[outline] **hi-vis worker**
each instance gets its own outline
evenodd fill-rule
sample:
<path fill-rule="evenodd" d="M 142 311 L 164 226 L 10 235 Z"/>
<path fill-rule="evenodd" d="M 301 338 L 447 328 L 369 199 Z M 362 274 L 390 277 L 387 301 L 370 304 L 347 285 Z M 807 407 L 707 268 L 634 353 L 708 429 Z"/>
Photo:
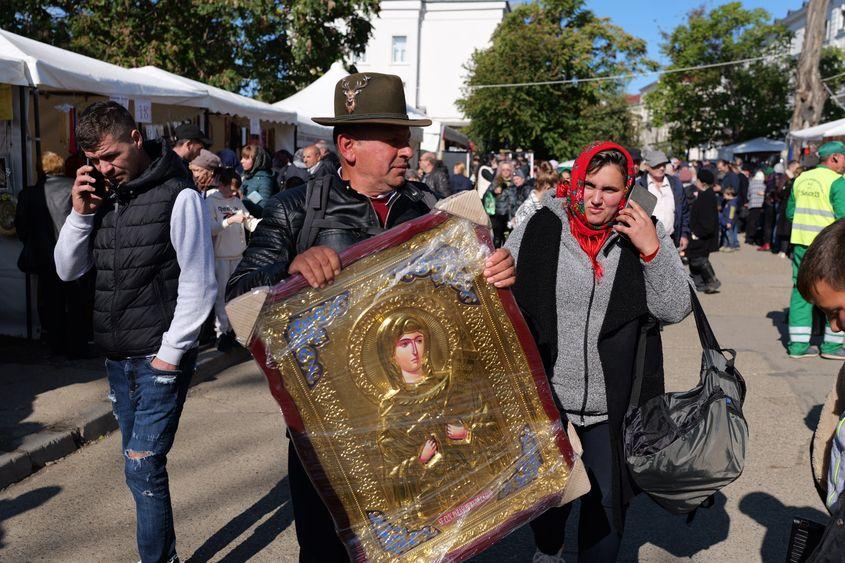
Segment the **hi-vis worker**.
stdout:
<path fill-rule="evenodd" d="M 802 298 L 796 287 L 797 273 L 808 247 L 824 228 L 845 216 L 845 143 L 834 141 L 823 144 L 818 151 L 820 165 L 816 168 L 803 173 L 796 179 L 787 205 L 786 216 L 793 221 L 790 241 L 794 246 L 792 263 L 793 267 L 793 285 L 789 313 L 789 336 L 788 353 L 791 358 L 813 357 L 819 355 L 827 359 L 845 360 L 845 352 L 842 347 L 845 334 L 833 332 L 827 322 L 821 350 L 810 344 L 812 326 L 813 306 Z"/>

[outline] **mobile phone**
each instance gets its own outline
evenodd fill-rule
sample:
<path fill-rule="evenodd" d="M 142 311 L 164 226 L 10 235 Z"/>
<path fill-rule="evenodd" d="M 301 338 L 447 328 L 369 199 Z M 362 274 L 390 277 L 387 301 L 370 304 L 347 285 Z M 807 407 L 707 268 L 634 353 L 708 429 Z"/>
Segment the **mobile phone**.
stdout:
<path fill-rule="evenodd" d="M 86 159 L 86 164 L 93 169 L 87 173 L 96 181 L 92 185 L 94 188 L 94 194 L 101 198 L 106 199 L 108 195 L 106 189 L 106 180 L 100 171 L 91 163 L 90 159 Z"/>
<path fill-rule="evenodd" d="M 651 193 L 645 188 L 637 184 L 636 183 L 633 187 L 626 203 L 626 207 L 630 206 L 631 201 L 635 202 L 645 211 L 648 216 L 652 216 L 657 203 L 657 197 Z"/>

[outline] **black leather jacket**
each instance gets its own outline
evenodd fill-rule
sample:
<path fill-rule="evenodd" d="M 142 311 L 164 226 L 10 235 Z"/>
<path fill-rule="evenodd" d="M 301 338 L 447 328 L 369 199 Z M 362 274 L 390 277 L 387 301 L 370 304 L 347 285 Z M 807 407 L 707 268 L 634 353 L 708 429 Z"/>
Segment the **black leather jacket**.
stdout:
<path fill-rule="evenodd" d="M 273 286 L 288 276 L 288 267 L 296 255 L 297 239 L 305 218 L 305 202 L 307 186 L 302 185 L 279 193 L 272 197 L 265 206 L 262 219 L 253 234 L 241 261 L 229 280 L 226 290 L 226 299 L 230 300 L 256 287 Z M 332 226 L 321 229 L 313 246 L 327 246 L 339 253 L 354 244 L 384 231 L 368 198 L 355 191 L 346 183 L 334 174 L 324 220 Z M 419 217 L 429 212 L 429 207 L 424 201 L 424 193 L 430 191 L 423 183 L 409 182 L 396 190 L 400 193 L 391 205 L 387 218 L 387 229 L 409 220 Z"/>

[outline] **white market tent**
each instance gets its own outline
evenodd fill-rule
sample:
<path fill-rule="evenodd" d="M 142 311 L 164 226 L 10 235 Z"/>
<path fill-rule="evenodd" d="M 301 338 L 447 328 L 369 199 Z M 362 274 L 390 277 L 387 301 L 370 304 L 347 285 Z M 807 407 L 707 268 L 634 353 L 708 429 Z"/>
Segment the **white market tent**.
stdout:
<path fill-rule="evenodd" d="M 723 147 L 721 150 L 734 154 L 763 153 L 770 153 L 781 152 L 787 149 L 787 144 L 782 141 L 774 140 L 760 137 L 751 140 Z"/>
<path fill-rule="evenodd" d="M 207 109 L 215 113 L 259 119 L 266 121 L 295 124 L 297 116 L 295 112 L 285 110 L 264 102 L 180 76 L 154 66 L 147 66 L 131 69 L 132 72 L 155 83 L 170 85 L 176 87 L 183 86 L 205 91 L 205 95 L 200 97 L 187 100 L 180 105 Z"/>
<path fill-rule="evenodd" d="M 9 84 L 17 86 L 30 86 L 26 71 L 26 65 L 22 60 L 6 58 L 0 52 L 0 83 L 5 84 Z"/>
<path fill-rule="evenodd" d="M 845 118 L 843 118 L 804 129 L 790 132 L 788 137 L 801 141 L 819 141 L 826 137 L 845 135 Z"/>
<path fill-rule="evenodd" d="M 314 117 L 329 116 L 333 114 L 335 84 L 349 74 L 340 62 L 335 62 L 325 74 L 300 91 L 285 99 L 274 103 L 275 107 L 290 111 L 296 112 L 298 117 L 298 127 L 297 134 L 299 147 L 322 139 L 332 143 L 332 128 L 314 123 L 310 118 Z M 447 139 L 459 142 L 468 140 L 465 136 L 434 121 L 431 126 L 424 128 L 411 128 L 412 140 L 418 143 L 422 143 L 425 150 L 437 150 L 445 128 L 448 132 Z M 413 119 L 427 118 L 427 116 L 411 106 L 407 106 L 407 114 Z M 431 144 L 427 138 L 431 135 L 436 135 L 435 148 L 428 148 Z"/>
<path fill-rule="evenodd" d="M 27 81 L 26 85 L 49 91 L 83 92 L 111 96 L 139 97 L 158 103 L 179 104 L 206 94 L 205 90 L 186 85 L 172 84 L 163 84 L 137 74 L 128 69 L 23 37 L 0 29 L 0 58 L 4 61 L 16 61 L 24 66 Z"/>

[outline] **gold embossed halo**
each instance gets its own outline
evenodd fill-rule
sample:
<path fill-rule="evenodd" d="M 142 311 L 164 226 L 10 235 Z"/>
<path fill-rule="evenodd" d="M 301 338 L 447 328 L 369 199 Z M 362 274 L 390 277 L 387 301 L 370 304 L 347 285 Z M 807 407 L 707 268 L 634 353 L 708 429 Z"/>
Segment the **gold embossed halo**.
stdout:
<path fill-rule="evenodd" d="M 387 319 L 398 314 L 410 314 L 421 320 L 427 327 L 431 338 L 429 357 L 431 372 L 434 377 L 442 378 L 450 374 L 455 352 L 461 349 L 459 322 L 448 310 L 444 303 L 430 292 L 402 292 L 380 300 L 364 311 L 352 327 L 349 342 L 349 366 L 353 381 L 369 401 L 376 405 L 400 391 L 391 381 L 379 349 L 379 330 Z"/>

